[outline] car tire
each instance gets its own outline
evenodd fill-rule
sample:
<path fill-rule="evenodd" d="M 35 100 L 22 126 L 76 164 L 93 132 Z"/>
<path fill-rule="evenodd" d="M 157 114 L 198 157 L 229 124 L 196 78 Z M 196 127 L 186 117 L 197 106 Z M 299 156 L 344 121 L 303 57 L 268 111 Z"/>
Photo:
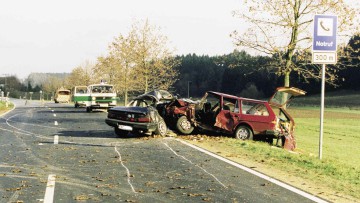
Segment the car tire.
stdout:
<path fill-rule="evenodd" d="M 182 116 L 177 120 L 176 125 L 176 129 L 182 134 L 187 135 L 193 132 L 194 128 L 191 123 L 186 117 L 187 116 Z"/>
<path fill-rule="evenodd" d="M 88 112 L 92 112 L 92 108 L 90 107 L 86 107 L 86 111 Z"/>
<path fill-rule="evenodd" d="M 126 137 L 129 132 L 124 130 L 119 129 L 116 127 L 113 129 L 115 130 L 115 134 L 119 137 L 121 138 Z"/>
<path fill-rule="evenodd" d="M 253 140 L 253 133 L 251 129 L 249 127 L 242 125 L 243 126 L 238 126 L 235 132 L 234 136 L 236 139 L 245 140 Z"/>
<path fill-rule="evenodd" d="M 157 135 L 160 135 L 161 137 L 165 137 L 167 133 L 167 127 L 165 122 L 162 118 L 158 123 L 157 127 L 154 133 Z"/>

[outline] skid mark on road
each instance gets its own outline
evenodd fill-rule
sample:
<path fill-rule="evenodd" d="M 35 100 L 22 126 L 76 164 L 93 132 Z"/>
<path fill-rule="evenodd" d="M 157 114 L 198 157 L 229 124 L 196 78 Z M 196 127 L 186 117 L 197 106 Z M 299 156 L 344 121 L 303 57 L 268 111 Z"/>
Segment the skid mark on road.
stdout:
<path fill-rule="evenodd" d="M 16 131 L 3 128 L 0 128 L 0 130 L 7 131 L 8 132 L 15 133 L 15 132 Z M 21 134 L 27 135 L 31 135 L 31 134 L 24 132 L 16 132 L 16 133 Z"/>
<path fill-rule="evenodd" d="M 121 154 L 120 153 L 117 149 L 117 146 L 115 146 L 114 149 L 119 156 L 119 160 L 122 166 L 126 169 L 128 181 L 128 185 L 129 184 L 131 188 L 134 193 L 137 193 L 134 188 L 132 184 L 130 179 L 131 177 L 129 169 L 125 166 L 122 160 Z"/>
<path fill-rule="evenodd" d="M 18 131 L 17 132 L 17 133 L 29 135 L 32 135 L 39 138 L 46 139 L 52 139 L 50 138 L 40 134 L 33 133 L 29 131 L 18 128 L 11 124 L 10 125 L 10 121 L 13 122 L 12 119 L 13 118 L 20 115 L 21 114 L 16 114 L 6 119 L 6 124 L 10 127 Z M 45 127 L 49 128 L 51 126 L 46 126 L 38 125 L 36 126 Z M 57 121 L 55 121 L 55 126 L 57 123 Z M 27 123 L 22 123 L 25 124 L 29 124 Z M 32 124 L 31 124 L 29 125 L 34 125 Z M 4 129 L 3 129 L 1 130 L 6 130 Z"/>
<path fill-rule="evenodd" d="M 210 173 L 205 169 L 197 164 L 193 163 L 192 161 L 181 155 L 180 155 L 173 150 L 167 143 L 162 143 L 167 147 L 177 156 L 185 160 L 199 168 L 209 175 L 213 177 L 217 182 L 225 188 L 227 188 L 216 176 Z"/>
<path fill-rule="evenodd" d="M 19 197 L 20 191 L 18 190 L 14 192 L 14 193 L 8 201 L 9 202 L 17 202 L 17 201 Z"/>
<path fill-rule="evenodd" d="M 15 121 L 11 119 L 20 115 L 23 115 L 19 113 L 20 114 L 16 114 L 6 119 L 5 118 L 1 118 L 4 119 L 8 124 L 9 122 L 16 123 L 26 125 L 40 127 L 47 128 L 62 129 L 67 129 L 65 128 L 57 127 L 46 125 L 42 125 L 29 123 L 16 121 Z"/>
<path fill-rule="evenodd" d="M 17 130 L 18 131 L 24 133 L 22 134 L 34 135 L 36 137 L 45 139 L 49 139 L 49 138 L 42 135 L 30 132 L 16 127 L 10 124 L 9 122 L 11 119 L 12 118 L 20 114 L 16 114 L 12 116 L 7 119 L 6 120 L 6 124 L 10 127 Z"/>

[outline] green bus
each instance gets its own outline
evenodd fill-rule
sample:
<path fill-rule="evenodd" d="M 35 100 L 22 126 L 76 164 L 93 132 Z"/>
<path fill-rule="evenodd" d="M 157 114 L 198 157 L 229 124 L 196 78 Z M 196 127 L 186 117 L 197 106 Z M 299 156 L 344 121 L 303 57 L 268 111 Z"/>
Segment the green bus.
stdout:
<path fill-rule="evenodd" d="M 108 109 L 116 106 L 117 102 L 116 93 L 113 85 L 105 84 L 92 84 L 94 85 L 84 86 L 75 86 L 73 90 L 73 99 L 75 106 L 75 108 L 80 107 L 86 107 L 86 112 L 90 112 L 94 109 Z"/>

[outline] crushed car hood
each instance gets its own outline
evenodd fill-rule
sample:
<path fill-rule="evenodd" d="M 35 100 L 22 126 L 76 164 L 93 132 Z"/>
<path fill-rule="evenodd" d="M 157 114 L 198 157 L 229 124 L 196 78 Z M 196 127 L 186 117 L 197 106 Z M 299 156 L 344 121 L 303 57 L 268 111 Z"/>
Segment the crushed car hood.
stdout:
<path fill-rule="evenodd" d="M 139 99 L 152 98 L 156 100 L 157 102 L 162 101 L 169 101 L 174 100 L 174 98 L 172 94 L 167 91 L 163 90 L 155 90 L 141 95 L 135 98 L 135 99 Z"/>

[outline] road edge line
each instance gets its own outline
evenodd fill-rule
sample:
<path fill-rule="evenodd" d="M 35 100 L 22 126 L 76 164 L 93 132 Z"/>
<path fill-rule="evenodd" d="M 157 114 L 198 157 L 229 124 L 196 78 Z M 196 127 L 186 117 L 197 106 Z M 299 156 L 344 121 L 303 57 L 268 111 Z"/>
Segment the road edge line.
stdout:
<path fill-rule="evenodd" d="M 291 191 L 297 194 L 316 202 L 321 203 L 327 203 L 327 201 L 304 191 L 287 184 L 280 181 L 276 179 L 270 177 L 266 175 L 254 170 L 235 162 L 220 156 L 209 151 L 182 140 L 181 140 L 177 138 L 174 140 L 176 140 L 186 145 L 204 153 L 218 159 L 236 167 L 250 173 L 268 181 L 279 186 Z"/>

